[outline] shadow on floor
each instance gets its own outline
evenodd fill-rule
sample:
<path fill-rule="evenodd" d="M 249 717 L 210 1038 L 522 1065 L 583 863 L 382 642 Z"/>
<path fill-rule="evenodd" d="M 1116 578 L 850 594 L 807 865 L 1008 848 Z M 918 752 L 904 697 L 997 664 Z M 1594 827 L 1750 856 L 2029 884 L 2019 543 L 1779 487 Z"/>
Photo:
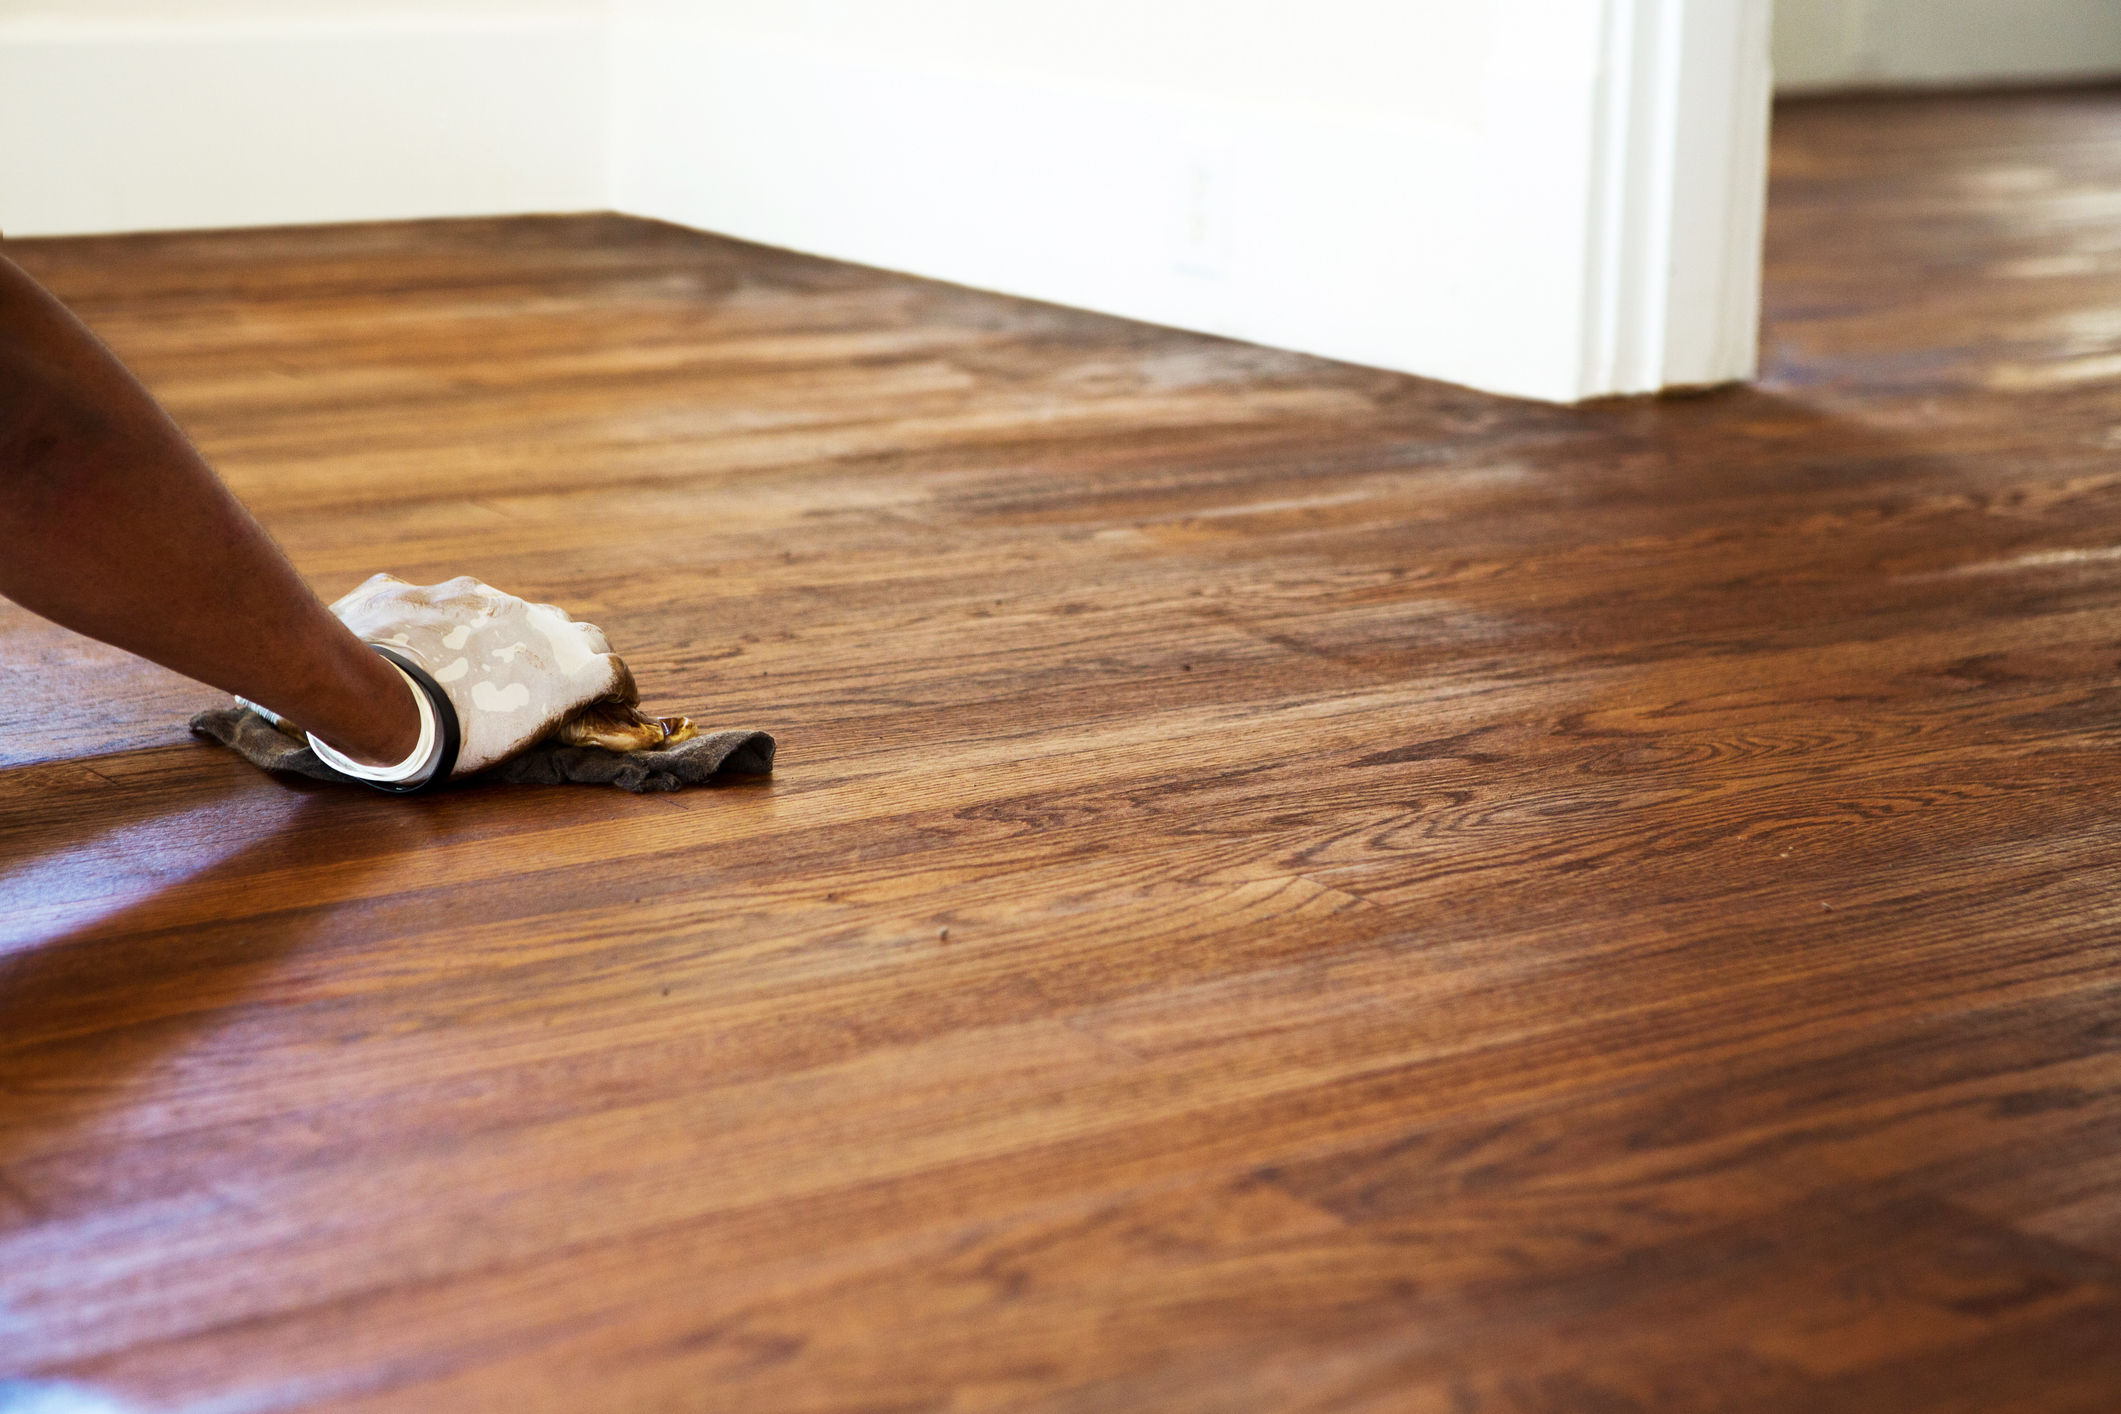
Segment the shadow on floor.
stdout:
<path fill-rule="evenodd" d="M 150 787 L 50 794 L 48 816 L 0 810 L 0 916 L 8 920 L 0 952 L 0 1147 L 0 1229 L 44 1217 L 43 1205 L 21 1166 L 62 1153 L 78 1136 L 133 1100 L 141 1075 L 169 1062 L 234 1009 L 254 1005 L 263 984 L 330 928 L 365 876 L 416 847 L 425 833 L 444 828 L 431 811 L 390 809 L 327 787 L 292 786 L 222 769 L 222 761 L 204 758 L 170 773 L 185 780 Z M 19 784 L 0 772 L 0 794 Z"/>

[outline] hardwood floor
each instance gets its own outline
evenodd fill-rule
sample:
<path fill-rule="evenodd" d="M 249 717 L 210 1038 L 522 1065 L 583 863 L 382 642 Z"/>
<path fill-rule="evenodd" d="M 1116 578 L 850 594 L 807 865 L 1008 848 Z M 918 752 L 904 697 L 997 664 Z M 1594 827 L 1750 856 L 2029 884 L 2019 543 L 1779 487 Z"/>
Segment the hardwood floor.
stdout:
<path fill-rule="evenodd" d="M 205 1411 L 1447 1411 L 1451 1414 L 2098 1411 L 2121 1407 L 2121 888 L 2113 870 L 2121 705 L 2121 89 L 2037 95 L 1804 102 L 1777 114 L 1763 381 L 1707 396 L 1557 409 L 839 266 L 622 218 L 532 219 L 10 243 L 144 374 L 327 595 L 381 568 L 423 581 L 467 571 L 599 621 L 632 663 L 650 706 L 780 737 L 774 779 L 651 799 L 591 788 L 465 788 L 422 802 L 271 780 L 183 729 L 212 693 L 1 607 L 0 1372 L 83 1384 L 137 1409 Z"/>

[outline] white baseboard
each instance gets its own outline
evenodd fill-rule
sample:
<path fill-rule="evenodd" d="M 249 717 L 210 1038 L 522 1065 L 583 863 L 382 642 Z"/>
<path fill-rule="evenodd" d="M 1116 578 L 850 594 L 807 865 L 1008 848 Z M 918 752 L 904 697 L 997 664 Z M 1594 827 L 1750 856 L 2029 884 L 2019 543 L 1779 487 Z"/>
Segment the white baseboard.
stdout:
<path fill-rule="evenodd" d="M 606 208 L 607 26 L 595 19 L 496 17 L 435 21 L 399 16 L 360 22 L 276 19 L 171 24 L 0 20 L 0 232 L 20 236 Z"/>
<path fill-rule="evenodd" d="M 1791 93 L 1830 91 L 1838 88 L 2059 82 L 2121 75 L 2121 4 L 2113 0 L 1776 0 L 1774 58 L 1778 90 Z"/>

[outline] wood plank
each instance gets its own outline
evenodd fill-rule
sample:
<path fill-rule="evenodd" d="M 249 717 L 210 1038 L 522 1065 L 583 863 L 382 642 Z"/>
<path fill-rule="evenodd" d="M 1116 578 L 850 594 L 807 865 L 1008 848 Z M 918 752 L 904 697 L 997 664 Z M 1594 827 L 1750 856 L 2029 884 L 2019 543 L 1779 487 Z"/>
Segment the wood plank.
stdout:
<path fill-rule="evenodd" d="M 268 779 L 182 730 L 211 692 L 0 607 L 0 1374 L 78 1381 L 140 1408 L 1413 1411 L 2100 1411 L 2121 1400 L 2121 902 L 2108 867 L 2121 703 L 2121 413 L 2121 89 L 1801 102 L 1777 114 L 1762 382 L 1701 397 L 1552 408 L 858 269 L 614 216 L 516 219 L 10 242 L 136 365 L 326 594 L 383 567 L 419 579 L 470 571 L 597 620 L 626 652 L 651 702 L 781 737 L 773 779 L 678 795 L 470 786 L 421 803 Z"/>

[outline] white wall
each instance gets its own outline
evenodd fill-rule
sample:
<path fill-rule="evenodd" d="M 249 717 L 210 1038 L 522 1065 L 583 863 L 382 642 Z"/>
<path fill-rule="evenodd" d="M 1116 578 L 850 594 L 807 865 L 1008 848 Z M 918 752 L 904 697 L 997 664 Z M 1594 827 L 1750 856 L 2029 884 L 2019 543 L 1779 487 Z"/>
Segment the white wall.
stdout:
<path fill-rule="evenodd" d="M 614 207 L 798 249 L 1530 396 L 1562 399 L 1744 377 L 1752 370 L 1764 156 L 1767 0 L 1046 0 L 84 0 L 0 0 L 0 228 L 17 235 Z"/>
<path fill-rule="evenodd" d="M 904 0 L 884 9 L 855 0 L 617 0 L 612 172 L 620 208 L 796 249 L 1533 396 L 1560 399 L 1744 377 L 1752 370 L 1759 185 L 1765 155 L 1766 0 L 1106 0 L 1038 7 L 959 0 Z M 1650 86 L 1696 59 L 1710 79 L 1683 100 L 1628 102 L 1630 73 Z"/>
<path fill-rule="evenodd" d="M 604 208 L 606 204 L 607 28 L 602 0 L 131 0 L 0 0 L 0 232 L 25 235 Z"/>
<path fill-rule="evenodd" d="M 2003 83 L 2104 77 L 2121 74 L 2121 0 L 1775 0 L 1774 65 L 1778 90 L 1796 92 L 1867 86 Z"/>
<path fill-rule="evenodd" d="M 630 24 L 696 24 L 732 42 L 779 42 L 815 51 L 860 53 L 882 62 L 1075 83 L 1106 84 L 1248 104 L 1307 104 L 1359 112 L 1386 112 L 1466 127 L 1478 123 L 1482 68 L 1490 51 L 1490 0 L 1104 0 L 1003 4 L 990 0 L 780 0 L 646 0 L 623 6 Z"/>

